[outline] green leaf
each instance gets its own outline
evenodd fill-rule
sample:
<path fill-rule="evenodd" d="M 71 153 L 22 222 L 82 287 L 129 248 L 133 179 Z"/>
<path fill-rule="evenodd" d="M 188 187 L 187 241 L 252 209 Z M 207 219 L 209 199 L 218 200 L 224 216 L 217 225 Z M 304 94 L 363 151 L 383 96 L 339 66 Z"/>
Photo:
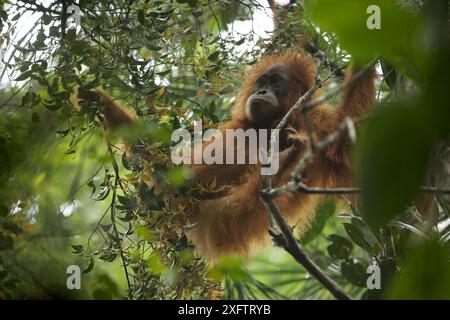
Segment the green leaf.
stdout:
<path fill-rule="evenodd" d="M 49 30 L 49 35 L 52 37 L 59 37 L 60 35 L 60 28 L 57 26 L 51 26 Z"/>
<path fill-rule="evenodd" d="M 329 199 L 320 204 L 317 208 L 315 218 L 310 227 L 306 232 L 302 235 L 301 240 L 302 245 L 305 245 L 309 243 L 314 240 L 317 236 L 321 234 L 326 222 L 334 213 L 336 209 L 334 200 Z"/>
<path fill-rule="evenodd" d="M 88 47 L 89 49 L 89 44 L 87 41 L 81 40 L 74 40 L 70 42 L 71 46 L 72 52 L 77 55 L 82 56 L 86 54 Z"/>
<path fill-rule="evenodd" d="M 361 134 L 360 142 L 357 149 L 357 168 L 358 178 L 362 191 L 362 214 L 368 224 L 373 230 L 377 230 L 379 226 L 387 223 L 404 210 L 416 194 L 418 186 L 423 180 L 429 151 L 432 144 L 433 130 L 428 124 L 426 109 L 414 106 L 414 101 L 409 103 L 404 105 L 398 104 L 387 106 L 385 111 L 380 112 L 368 121 Z"/>
<path fill-rule="evenodd" d="M 406 263 L 401 275 L 394 280 L 392 287 L 387 294 L 387 297 L 391 299 L 409 299 L 413 300 L 434 299 L 450 299 L 450 266 L 448 249 L 432 241 L 427 241 L 412 249 L 407 256 Z"/>
<path fill-rule="evenodd" d="M 5 270 L 1 270 L 3 271 L 0 271 L 0 282 L 8 276 L 9 272 Z"/>
<path fill-rule="evenodd" d="M 100 259 L 107 262 L 112 262 L 116 259 L 117 255 L 109 252 L 105 253 L 101 256 L 98 258 Z"/>
<path fill-rule="evenodd" d="M 95 262 L 93 258 L 91 258 L 90 261 L 89 265 L 87 267 L 83 272 L 84 273 L 88 273 L 93 270 L 94 266 L 95 266 Z"/>
<path fill-rule="evenodd" d="M 55 111 L 60 110 L 63 106 L 63 104 L 61 103 L 51 103 L 43 102 L 43 104 L 45 107 L 51 111 Z"/>
<path fill-rule="evenodd" d="M 9 211 L 8 207 L 2 204 L 0 204 L 0 217 L 5 217 L 7 216 Z"/>
<path fill-rule="evenodd" d="M 11 232 L 15 234 L 16 235 L 20 235 L 18 234 L 22 233 L 22 229 L 17 225 L 11 221 L 7 220 L 1 223 L 2 228 Z"/>
<path fill-rule="evenodd" d="M 156 253 L 152 253 L 147 260 L 148 265 L 151 271 L 155 274 L 162 274 L 163 272 L 167 270 L 167 268 L 163 263 L 160 256 Z"/>
<path fill-rule="evenodd" d="M 351 220 L 351 224 L 347 223 L 343 224 L 347 234 L 356 244 L 367 251 L 373 255 L 377 255 L 380 249 L 380 246 L 376 238 L 372 233 L 359 219 L 354 218 Z"/>
<path fill-rule="evenodd" d="M 146 21 L 145 20 L 145 13 L 143 9 L 140 9 L 138 12 L 137 18 L 138 16 L 138 21 L 143 25 L 145 25 Z"/>
<path fill-rule="evenodd" d="M 216 61 L 218 59 L 220 52 L 221 51 L 216 51 L 214 52 L 207 57 L 208 60 L 211 61 Z"/>
<path fill-rule="evenodd" d="M 222 257 L 215 266 L 208 271 L 208 277 L 219 280 L 226 276 L 230 277 L 233 281 L 240 282 L 249 281 L 249 274 L 244 270 L 243 261 L 241 258 L 233 257 Z"/>
<path fill-rule="evenodd" d="M 3 284 L 3 286 L 10 290 L 15 290 L 17 286 L 20 281 L 17 279 L 10 279 L 6 280 Z"/>
<path fill-rule="evenodd" d="M 166 176 L 169 183 L 171 185 L 175 187 L 179 187 L 181 186 L 188 180 L 192 177 L 192 174 L 190 170 L 182 166 L 178 166 L 170 169 L 168 171 Z"/>
<path fill-rule="evenodd" d="M 331 243 L 327 248 L 329 255 L 333 258 L 341 260 L 348 259 L 350 255 L 353 248 L 353 247 L 352 243 L 345 238 L 341 236 L 335 234 L 331 234 L 327 238 Z"/>
<path fill-rule="evenodd" d="M 23 73 L 16 78 L 15 81 L 22 81 L 27 79 L 32 75 L 32 71 L 27 71 Z"/>
<path fill-rule="evenodd" d="M 162 47 L 155 44 L 149 43 L 148 45 L 147 43 L 147 48 L 150 50 L 155 51 L 159 51 L 163 48 Z"/>
<path fill-rule="evenodd" d="M 81 245 L 72 245 L 73 250 L 74 249 L 73 253 L 79 254 L 80 253 L 84 251 L 84 247 Z"/>
<path fill-rule="evenodd" d="M 22 12 L 21 14 L 20 12 L 18 13 L 11 18 L 11 21 L 16 21 L 22 16 Z"/>
<path fill-rule="evenodd" d="M 126 216 L 120 217 L 120 216 L 118 217 L 121 221 L 126 222 L 131 222 L 129 221 L 133 220 L 134 215 L 133 214 L 131 211 L 127 211 L 125 215 Z"/>
<path fill-rule="evenodd" d="M 214 113 L 216 110 L 216 105 L 214 100 L 212 100 L 209 107 L 209 111 L 212 113 Z"/>
<path fill-rule="evenodd" d="M 113 225 L 111 224 L 100 224 L 101 229 L 105 232 L 107 233 L 111 233 L 113 229 Z"/>
<path fill-rule="evenodd" d="M 246 39 L 247 38 L 242 37 L 244 38 L 242 38 L 235 43 L 236 46 L 238 46 L 244 43 Z"/>
<path fill-rule="evenodd" d="M 366 269 L 363 264 L 359 261 L 355 259 L 347 260 L 341 262 L 341 270 L 343 277 L 351 283 L 358 286 L 362 287 L 366 287 L 366 283 L 368 276 Z"/>
<path fill-rule="evenodd" d="M 181 4 L 185 3 L 189 4 L 189 6 L 193 8 L 197 6 L 197 2 L 199 1 L 196 0 L 176 0 L 177 2 Z"/>
<path fill-rule="evenodd" d="M 168 74 L 173 70 L 169 69 L 161 72 L 157 72 L 156 74 L 162 77 L 163 77 Z"/>
<path fill-rule="evenodd" d="M 127 197 L 118 195 L 117 197 L 120 204 L 121 202 L 122 206 L 118 206 L 119 209 L 124 210 L 129 210 L 133 209 L 137 206 L 137 202 L 136 198 L 131 197 Z"/>
<path fill-rule="evenodd" d="M 42 22 L 46 25 L 50 24 L 52 20 L 52 17 L 47 14 L 44 14 L 42 17 Z"/>
<path fill-rule="evenodd" d="M 315 1 L 308 1 L 305 6 L 305 12 L 322 30 L 334 33 L 338 35 L 342 47 L 350 52 L 355 59 L 368 60 L 380 54 L 396 56 L 400 53 L 407 54 L 412 50 L 414 32 L 417 30 L 418 21 L 418 17 L 411 12 L 398 6 L 395 1 L 389 0 L 341 0 L 337 6 L 335 0 L 317 0 Z M 372 5 L 376 5 L 380 8 L 381 14 L 381 29 L 369 29 L 367 26 L 367 21 L 371 14 L 367 13 L 367 8 Z"/>
<path fill-rule="evenodd" d="M 0 251 L 3 250 L 12 250 L 14 245 L 14 241 L 12 237 L 8 236 L 0 235 Z"/>
<path fill-rule="evenodd" d="M 31 121 L 34 123 L 38 123 L 40 119 L 40 117 L 38 113 L 37 112 L 33 112 L 32 114 Z"/>
<path fill-rule="evenodd" d="M 6 22 L 8 19 L 8 15 L 5 10 L 1 9 L 0 10 L 0 19 Z"/>
<path fill-rule="evenodd" d="M 68 29 L 66 35 L 66 40 L 70 42 L 71 42 L 76 39 L 76 29 L 70 28 L 72 29 Z"/>
<path fill-rule="evenodd" d="M 104 186 L 103 187 L 99 193 L 94 194 L 95 190 L 94 188 L 93 191 L 91 195 L 91 199 L 95 201 L 101 201 L 107 198 L 110 192 L 110 189 L 108 185 Z"/>
<path fill-rule="evenodd" d="M 21 105 L 22 107 L 25 106 L 29 105 L 32 101 L 32 94 L 30 92 L 26 92 L 23 96 L 21 100 Z"/>
<path fill-rule="evenodd" d="M 198 17 L 202 16 L 204 12 L 202 11 L 204 10 L 198 9 L 197 10 L 193 10 L 192 12 L 193 16 Z"/>

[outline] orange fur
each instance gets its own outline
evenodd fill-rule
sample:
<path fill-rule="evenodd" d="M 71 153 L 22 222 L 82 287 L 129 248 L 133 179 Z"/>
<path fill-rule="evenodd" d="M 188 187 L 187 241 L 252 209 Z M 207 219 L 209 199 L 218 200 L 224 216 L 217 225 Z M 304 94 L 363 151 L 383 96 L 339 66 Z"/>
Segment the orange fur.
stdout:
<path fill-rule="evenodd" d="M 232 185 L 231 192 L 220 198 L 206 200 L 200 198 L 199 207 L 191 209 L 197 227 L 187 233 L 188 237 L 206 258 L 215 259 L 225 254 L 249 255 L 264 244 L 269 239 L 268 234 L 269 223 L 267 211 L 259 199 L 262 183 L 259 164 L 253 165 L 200 164 L 190 166 L 195 174 L 195 182 L 208 183 L 214 180 L 220 185 Z M 291 84 L 284 113 L 310 88 L 314 85 L 315 68 L 313 62 L 310 58 L 294 52 L 289 52 L 283 55 L 267 56 L 262 58 L 259 63 L 250 69 L 245 78 L 243 88 L 232 111 L 232 118 L 221 127 L 223 133 L 226 128 L 238 128 L 247 129 L 253 126 L 246 117 L 244 109 L 247 100 L 252 93 L 256 79 L 274 64 L 287 63 L 295 72 L 295 81 Z M 319 141 L 335 129 L 345 116 L 356 117 L 365 113 L 374 104 L 375 92 L 375 71 L 369 70 L 360 79 L 344 90 L 342 101 L 339 107 L 333 108 L 325 104 L 316 106 L 308 112 L 314 140 Z M 342 138 L 326 150 L 320 153 L 308 164 L 303 177 L 309 187 L 340 187 L 354 185 L 347 155 L 347 138 Z M 289 136 L 295 141 L 295 147 L 289 149 L 281 140 L 280 159 L 280 170 L 273 179 L 278 187 L 290 180 L 290 174 L 307 148 L 307 134 L 302 120 L 299 114 L 295 114 L 288 120 L 288 127 L 295 129 Z M 275 202 L 288 221 L 296 226 L 301 232 L 307 229 L 314 216 L 314 206 L 320 197 L 301 194 L 288 193 L 276 199 Z M 106 106 L 105 120 L 114 126 L 133 122 L 134 118 L 120 111 L 121 107 L 103 92 L 99 92 Z M 275 120 L 268 129 L 276 127 Z M 227 143 L 231 143 L 224 138 L 224 150 Z M 352 76 L 349 72 L 347 79 Z M 318 96 L 318 92 L 311 99 Z"/>
<path fill-rule="evenodd" d="M 259 198 L 262 182 L 258 165 L 193 165 L 192 167 L 199 182 L 210 181 L 214 178 L 221 184 L 235 184 L 231 193 L 219 199 L 201 201 L 195 216 L 198 228 L 188 232 L 188 237 L 202 254 L 209 259 L 213 260 L 225 254 L 249 255 L 265 244 L 269 237 L 268 232 L 269 224 L 268 213 Z M 293 52 L 282 55 L 265 57 L 247 73 L 242 90 L 232 111 L 232 119 L 224 124 L 223 128 L 250 128 L 251 125 L 245 115 L 244 106 L 252 92 L 256 79 L 272 65 L 280 63 L 288 63 L 298 76 L 295 82 L 291 86 L 286 112 L 306 91 L 314 85 L 315 68 L 311 59 Z M 355 117 L 363 114 L 374 104 L 375 90 L 375 73 L 371 69 L 359 80 L 344 91 L 341 105 L 337 109 L 324 104 L 315 107 L 308 114 L 313 131 L 313 137 L 317 142 L 334 130 L 345 116 Z M 347 157 L 347 146 L 346 139 L 342 139 L 334 145 L 317 155 L 305 170 L 304 178 L 310 187 L 340 187 L 353 185 L 349 161 Z M 321 197 L 302 194 L 288 193 L 278 198 L 274 201 L 287 220 L 301 232 L 307 229 L 314 216 L 314 205 Z M 290 174 L 306 149 L 307 135 L 300 116 L 296 114 L 289 119 L 288 125 L 297 131 L 291 138 L 297 140 L 295 149 L 281 151 L 281 167 L 274 179 L 278 187 L 290 180 Z M 283 155 L 288 152 L 294 152 L 288 157 L 288 161 L 283 163 Z M 351 78 L 351 71 L 346 78 Z M 272 128 L 277 125 L 274 121 Z"/>

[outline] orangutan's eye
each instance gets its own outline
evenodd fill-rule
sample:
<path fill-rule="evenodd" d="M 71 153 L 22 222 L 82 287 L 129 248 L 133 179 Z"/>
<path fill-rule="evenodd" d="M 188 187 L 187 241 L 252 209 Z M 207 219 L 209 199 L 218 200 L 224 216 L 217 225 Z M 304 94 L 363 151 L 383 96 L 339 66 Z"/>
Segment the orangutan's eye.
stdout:
<path fill-rule="evenodd" d="M 285 79 L 281 75 L 277 74 L 276 74 L 271 77 L 271 82 L 272 86 L 276 87 L 280 87 L 284 85 Z"/>

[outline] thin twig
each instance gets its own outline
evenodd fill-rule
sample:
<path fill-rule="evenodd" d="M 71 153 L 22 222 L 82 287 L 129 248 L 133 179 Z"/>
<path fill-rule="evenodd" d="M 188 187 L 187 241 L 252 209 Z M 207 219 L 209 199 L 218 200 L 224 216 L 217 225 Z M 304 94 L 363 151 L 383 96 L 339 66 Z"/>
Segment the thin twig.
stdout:
<path fill-rule="evenodd" d="M 108 141 L 108 151 L 111 157 L 112 157 L 113 167 L 115 174 L 115 179 L 112 196 L 111 204 L 110 209 L 111 207 L 111 221 L 113 229 L 114 235 L 119 241 L 118 248 L 122 263 L 127 283 L 129 295 L 130 297 L 132 293 L 132 289 L 128 271 L 127 266 L 126 260 L 121 245 L 122 245 L 121 241 L 119 237 L 119 233 L 117 229 L 115 217 L 115 205 L 117 189 L 121 184 L 118 165 L 115 159 L 115 155 L 111 147 L 111 145 Z"/>

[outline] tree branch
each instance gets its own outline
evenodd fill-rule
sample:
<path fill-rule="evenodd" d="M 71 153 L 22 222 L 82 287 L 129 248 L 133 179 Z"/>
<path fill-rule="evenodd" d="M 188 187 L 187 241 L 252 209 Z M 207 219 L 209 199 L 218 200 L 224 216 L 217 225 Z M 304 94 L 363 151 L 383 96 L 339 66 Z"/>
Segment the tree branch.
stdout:
<path fill-rule="evenodd" d="M 340 300 L 351 300 L 351 298 L 339 287 L 337 283 L 330 278 L 311 260 L 293 235 L 292 231 L 286 221 L 277 207 L 269 197 L 264 193 L 261 194 L 261 199 L 269 212 L 270 215 L 279 227 L 281 234 L 279 234 L 271 228 L 270 232 L 277 244 L 281 245 L 285 250 L 293 256 L 295 260 L 299 263 L 327 289 L 328 289 L 333 296 Z"/>

